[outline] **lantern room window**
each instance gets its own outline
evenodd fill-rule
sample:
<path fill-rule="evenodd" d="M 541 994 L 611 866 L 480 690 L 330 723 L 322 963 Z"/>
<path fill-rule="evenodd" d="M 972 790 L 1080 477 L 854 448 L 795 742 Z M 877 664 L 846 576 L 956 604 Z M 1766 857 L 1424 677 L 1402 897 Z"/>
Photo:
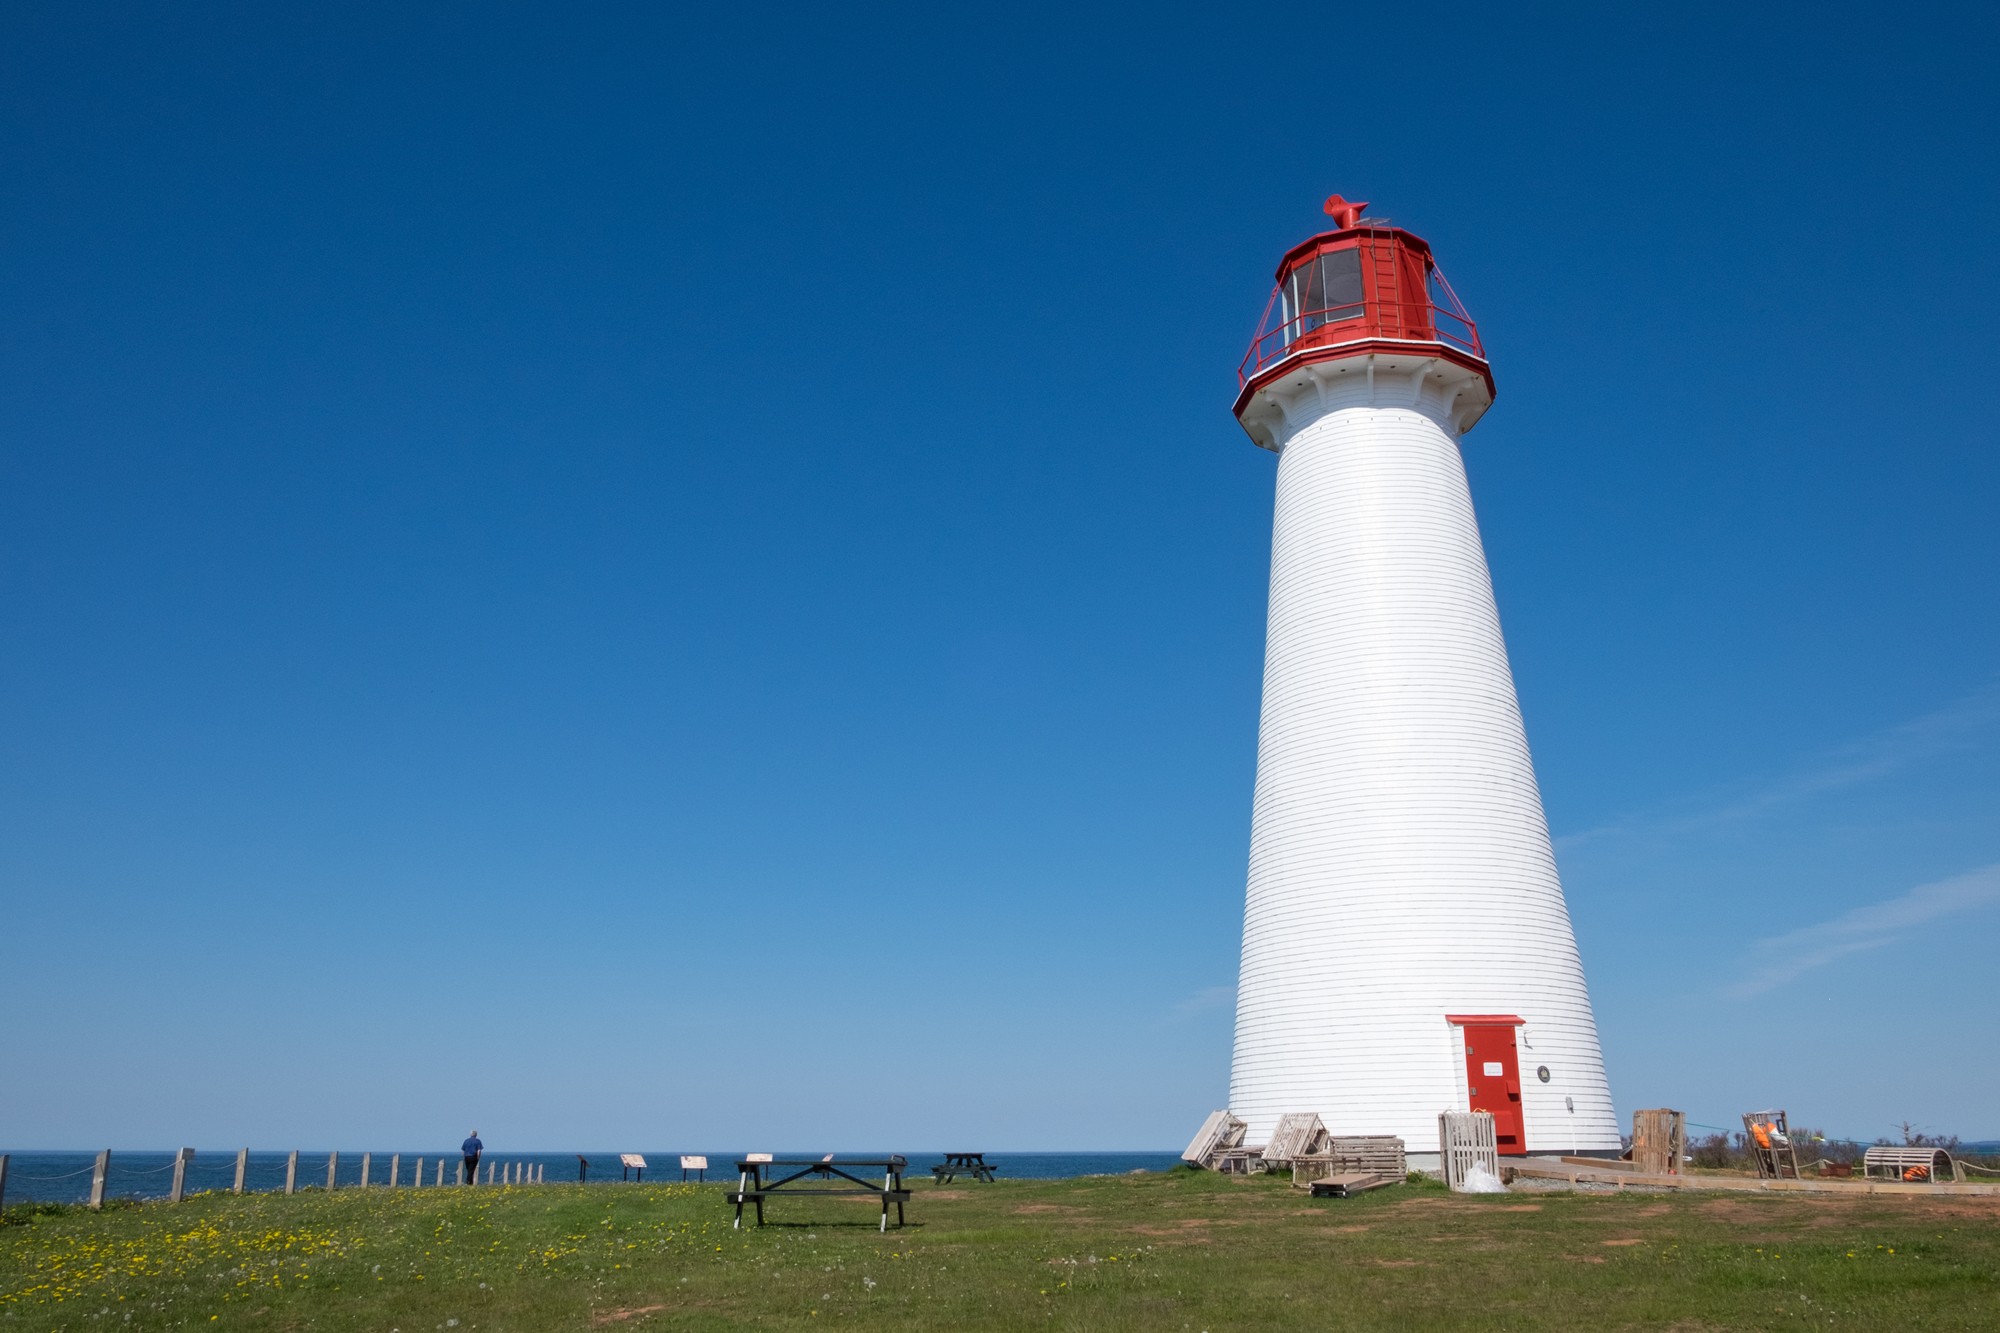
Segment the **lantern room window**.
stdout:
<path fill-rule="evenodd" d="M 1359 249 L 1351 248 L 1325 252 L 1291 271 L 1282 287 L 1283 318 L 1288 342 L 1326 324 L 1361 318 L 1366 314 Z"/>

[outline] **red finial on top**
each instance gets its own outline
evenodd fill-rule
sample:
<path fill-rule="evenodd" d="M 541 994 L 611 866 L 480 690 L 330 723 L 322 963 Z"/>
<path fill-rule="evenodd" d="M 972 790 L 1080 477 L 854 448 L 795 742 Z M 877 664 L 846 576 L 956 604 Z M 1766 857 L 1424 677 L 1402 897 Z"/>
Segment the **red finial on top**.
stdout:
<path fill-rule="evenodd" d="M 1337 193 L 1328 198 L 1324 205 L 1324 212 L 1334 219 L 1336 227 L 1343 230 L 1356 226 L 1368 205 L 1368 201 L 1350 202 Z"/>

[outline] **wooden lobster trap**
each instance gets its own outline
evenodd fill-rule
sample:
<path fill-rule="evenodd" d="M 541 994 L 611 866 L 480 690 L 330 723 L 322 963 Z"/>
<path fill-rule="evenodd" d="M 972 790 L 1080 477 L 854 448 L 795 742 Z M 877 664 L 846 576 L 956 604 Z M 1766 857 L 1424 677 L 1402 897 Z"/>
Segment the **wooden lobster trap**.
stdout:
<path fill-rule="evenodd" d="M 1404 1140 L 1395 1135 L 1336 1135 L 1328 1138 L 1322 1151 L 1292 1159 L 1293 1183 L 1295 1187 L 1308 1188 L 1315 1182 L 1342 1175 L 1363 1174 L 1379 1175 L 1396 1182 L 1406 1180 L 1408 1173 Z"/>
<path fill-rule="evenodd" d="M 1919 1183 L 1961 1182 L 1964 1174 L 1949 1152 L 1941 1148 L 1876 1145 L 1866 1149 L 1863 1162 L 1863 1174 L 1865 1178 Z"/>
<path fill-rule="evenodd" d="M 1680 1175 L 1687 1147 L 1685 1114 L 1669 1109 L 1635 1110 L 1633 1117 L 1632 1161 L 1634 1169 L 1640 1173 L 1656 1175 Z"/>
<path fill-rule="evenodd" d="M 1743 1118 L 1750 1151 L 1761 1179 L 1798 1179 L 1801 1175 L 1796 1151 L 1785 1110 L 1766 1110 L 1743 1114 Z"/>
<path fill-rule="evenodd" d="M 1475 1166 L 1483 1166 L 1496 1182 L 1500 1179 L 1495 1119 L 1489 1111 L 1448 1111 L 1439 1115 L 1440 1162 L 1446 1185 L 1454 1191 L 1463 1190 Z"/>
<path fill-rule="evenodd" d="M 1289 1166 L 1299 1159 L 1321 1153 L 1328 1138 L 1328 1133 L 1320 1117 L 1314 1113 L 1307 1112 L 1282 1115 L 1261 1154 L 1268 1167 Z"/>

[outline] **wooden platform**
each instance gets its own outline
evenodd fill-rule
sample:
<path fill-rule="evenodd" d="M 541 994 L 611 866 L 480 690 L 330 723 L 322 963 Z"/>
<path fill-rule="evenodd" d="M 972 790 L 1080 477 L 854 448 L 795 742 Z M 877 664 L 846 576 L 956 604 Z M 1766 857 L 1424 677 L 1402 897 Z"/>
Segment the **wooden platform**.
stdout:
<path fill-rule="evenodd" d="M 1331 1175 L 1311 1181 L 1308 1187 L 1311 1197 L 1346 1198 L 1400 1182 L 1403 1177 L 1367 1172 Z"/>
<path fill-rule="evenodd" d="M 1825 1178 L 1760 1179 L 1755 1177 L 1694 1174 L 1647 1174 L 1605 1163 L 1585 1167 L 1579 1160 L 1509 1159 L 1505 1164 L 1518 1176 L 1533 1179 L 1614 1185 L 1623 1188 L 1760 1193 L 1804 1193 L 1838 1195 L 1912 1195 L 1936 1198 L 1978 1196 L 2000 1196 L 2000 1184 L 1910 1183 L 1895 1181 Z"/>

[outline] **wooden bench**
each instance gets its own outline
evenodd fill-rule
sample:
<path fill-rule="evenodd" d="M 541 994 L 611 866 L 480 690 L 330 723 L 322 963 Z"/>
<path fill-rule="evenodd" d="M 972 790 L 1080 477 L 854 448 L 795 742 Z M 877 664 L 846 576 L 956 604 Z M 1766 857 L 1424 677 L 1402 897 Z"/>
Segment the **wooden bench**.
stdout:
<path fill-rule="evenodd" d="M 1863 1175 L 1867 1178 L 1898 1180 L 1914 1183 L 1936 1183 L 1948 1179 L 1956 1183 L 1963 1180 L 1963 1172 L 1947 1150 L 1931 1147 L 1901 1147 L 1878 1145 L 1865 1150 L 1863 1161 Z"/>
<path fill-rule="evenodd" d="M 980 1182 L 991 1183 L 995 1180 L 995 1169 L 984 1161 L 984 1153 L 944 1153 L 945 1162 L 933 1166 L 934 1183 L 942 1185 L 953 1181 L 958 1173 L 969 1174 Z"/>
<path fill-rule="evenodd" d="M 830 1154 L 820 1159 L 760 1159 L 738 1161 L 739 1189 L 726 1195 L 727 1201 L 735 1205 L 734 1228 L 741 1228 L 745 1204 L 753 1206 L 758 1226 L 764 1225 L 764 1203 L 767 1198 L 811 1196 L 878 1196 L 882 1206 L 880 1230 L 886 1231 L 890 1206 L 894 1204 L 899 1228 L 905 1224 L 903 1206 L 911 1197 L 901 1178 L 908 1160 L 900 1155 L 879 1159 L 847 1159 L 837 1163 Z M 881 1170 L 883 1178 L 881 1186 L 854 1173 L 858 1170 Z"/>

